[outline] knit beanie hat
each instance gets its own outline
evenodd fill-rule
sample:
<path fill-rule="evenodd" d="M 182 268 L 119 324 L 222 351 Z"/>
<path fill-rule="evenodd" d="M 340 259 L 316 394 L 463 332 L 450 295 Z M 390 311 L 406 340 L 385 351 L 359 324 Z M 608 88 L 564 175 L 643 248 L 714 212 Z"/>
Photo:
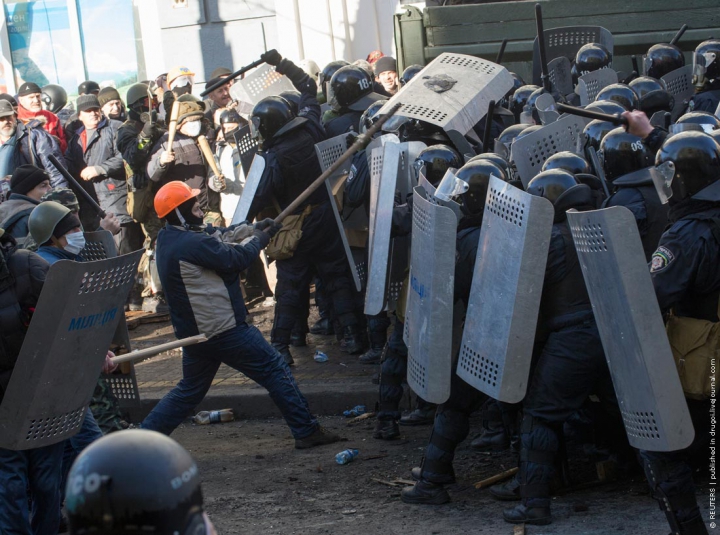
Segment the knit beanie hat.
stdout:
<path fill-rule="evenodd" d="M 116 100 L 121 100 L 120 95 L 116 89 L 112 87 L 106 87 L 100 90 L 97 96 L 100 106 L 101 107 L 111 101 Z"/>
<path fill-rule="evenodd" d="M 389 56 L 385 56 L 375 61 L 374 66 L 375 74 L 378 75 L 383 72 L 390 71 L 397 71 L 396 63 L 395 59 Z"/>
<path fill-rule="evenodd" d="M 42 182 L 50 178 L 48 174 L 43 170 L 33 165 L 21 165 L 16 168 L 11 177 L 10 186 L 10 192 L 25 195 Z"/>
<path fill-rule="evenodd" d="M 41 94 L 41 88 L 37 84 L 30 82 L 26 82 L 21 85 L 18 91 L 18 96 L 24 96 L 32 94 Z"/>
<path fill-rule="evenodd" d="M 66 234 L 71 230 L 75 228 L 81 227 L 81 223 L 78 217 L 72 212 L 67 214 L 58 222 L 53 231 L 53 235 L 57 240 Z"/>
<path fill-rule="evenodd" d="M 78 96 L 76 103 L 76 108 L 78 112 L 86 111 L 90 109 L 103 107 L 99 103 L 98 97 L 92 94 Z"/>

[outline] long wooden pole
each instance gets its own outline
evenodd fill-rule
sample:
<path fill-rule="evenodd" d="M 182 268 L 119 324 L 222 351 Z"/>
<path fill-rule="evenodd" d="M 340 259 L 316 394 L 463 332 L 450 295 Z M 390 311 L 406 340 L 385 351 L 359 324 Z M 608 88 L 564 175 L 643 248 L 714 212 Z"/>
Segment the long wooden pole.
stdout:
<path fill-rule="evenodd" d="M 120 364 L 126 362 L 141 360 L 169 350 L 196 344 L 207 341 L 207 338 L 205 334 L 199 334 L 199 335 L 177 340 L 163 344 L 117 356 L 110 360 L 115 364 Z"/>

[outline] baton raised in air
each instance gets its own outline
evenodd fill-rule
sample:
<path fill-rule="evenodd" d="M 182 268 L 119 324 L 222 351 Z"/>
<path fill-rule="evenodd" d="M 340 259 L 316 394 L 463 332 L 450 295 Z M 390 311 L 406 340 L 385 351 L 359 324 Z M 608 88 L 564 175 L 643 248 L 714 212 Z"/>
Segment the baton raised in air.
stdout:
<path fill-rule="evenodd" d="M 535 5 L 536 21 L 538 44 L 541 72 L 541 79 L 543 88 L 549 92 L 553 91 L 552 90 L 551 82 L 549 76 L 545 44 L 542 12 L 542 8 L 539 3 Z"/>
<path fill-rule="evenodd" d="M 508 41 L 508 39 L 503 39 L 501 43 L 501 45 L 497 55 L 495 63 L 500 64 L 501 64 Z"/>
<path fill-rule="evenodd" d="M 492 152 L 489 149 L 491 137 L 491 133 L 493 116 L 496 104 L 495 100 L 490 100 L 487 113 L 485 117 L 486 122 L 485 125 L 482 142 L 482 149 L 484 153 Z"/>
<path fill-rule="evenodd" d="M 99 215 L 101 219 L 105 219 L 106 214 L 98 204 L 86 190 L 82 186 L 65 168 L 57 159 L 53 154 L 48 155 L 48 159 L 58 170 L 68 182 L 69 184 L 73 184 L 77 190 Z"/>
<path fill-rule="evenodd" d="M 670 42 L 671 45 L 676 45 L 688 28 L 688 24 L 683 24 L 683 25 Z"/>
<path fill-rule="evenodd" d="M 259 66 L 265 62 L 261 59 L 260 59 L 236 71 L 212 84 L 208 87 L 206 87 L 204 91 L 200 93 L 200 97 L 204 97 L 216 89 L 226 84 L 250 70 Z"/>
<path fill-rule="evenodd" d="M 557 111 L 587 118 L 609 122 L 617 126 L 628 126 L 628 120 L 620 114 L 613 115 L 597 111 L 567 105 L 560 103 L 556 103 L 555 107 Z"/>
<path fill-rule="evenodd" d="M 373 125 L 364 133 L 359 135 L 354 143 L 327 169 L 275 218 L 275 223 L 281 223 L 287 216 L 291 214 L 316 190 L 324 183 L 326 179 L 330 176 L 358 151 L 369 143 L 373 136 L 383 125 L 386 121 L 400 109 L 403 103 L 397 103 Z"/>

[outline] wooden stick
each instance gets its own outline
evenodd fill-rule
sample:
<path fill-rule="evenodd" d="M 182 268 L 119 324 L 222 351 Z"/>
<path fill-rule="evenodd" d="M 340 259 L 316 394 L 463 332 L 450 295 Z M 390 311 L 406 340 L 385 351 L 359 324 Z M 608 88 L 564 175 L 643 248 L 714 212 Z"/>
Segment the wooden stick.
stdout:
<path fill-rule="evenodd" d="M 513 531 L 513 535 L 526 535 L 525 524 L 522 524 L 514 526 Z"/>
<path fill-rule="evenodd" d="M 516 474 L 520 468 L 515 467 L 478 482 L 473 485 L 477 489 L 481 489 L 499 482 L 509 478 Z"/>
<path fill-rule="evenodd" d="M 376 416 L 376 412 L 370 412 L 362 414 L 356 417 L 354 417 L 347 421 L 347 425 L 349 425 L 365 420 L 372 418 Z"/>
<path fill-rule="evenodd" d="M 207 338 L 205 334 L 199 334 L 199 335 L 177 340 L 163 344 L 117 356 L 112 359 L 114 364 L 120 364 L 124 362 L 136 361 L 173 349 L 207 341 Z"/>
<path fill-rule="evenodd" d="M 211 168 L 218 181 L 221 185 L 221 187 L 224 191 L 226 185 L 224 176 L 220 171 L 218 167 L 208 141 L 204 135 L 199 135 L 197 139 L 200 149 Z"/>
<path fill-rule="evenodd" d="M 168 125 L 168 134 L 167 151 L 170 152 L 172 151 L 172 146 L 176 132 L 177 128 L 177 122 L 179 114 L 179 101 L 176 99 L 173 104 Z"/>
<path fill-rule="evenodd" d="M 342 155 L 289 205 L 274 219 L 275 223 L 281 223 L 285 217 L 291 214 L 316 190 L 338 169 L 350 158 L 370 141 L 375 133 L 380 130 L 383 124 L 393 115 L 399 110 L 402 104 L 398 103 L 390 109 L 388 113 L 384 115 L 369 129 L 363 134 L 359 135 L 354 144 Z"/>

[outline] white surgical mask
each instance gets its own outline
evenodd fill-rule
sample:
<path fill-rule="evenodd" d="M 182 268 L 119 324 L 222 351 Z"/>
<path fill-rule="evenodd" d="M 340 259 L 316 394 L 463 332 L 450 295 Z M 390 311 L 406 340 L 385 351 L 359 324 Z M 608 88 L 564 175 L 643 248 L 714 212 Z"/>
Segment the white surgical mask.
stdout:
<path fill-rule="evenodd" d="M 189 122 L 185 124 L 183 129 L 186 134 L 190 137 L 196 137 L 200 134 L 202 125 L 201 121 L 195 121 Z"/>
<path fill-rule="evenodd" d="M 77 255 L 85 248 L 86 243 L 84 235 L 82 232 L 76 232 L 74 233 L 66 234 L 65 237 L 67 241 L 67 244 L 64 248 L 64 250 L 72 254 Z"/>

